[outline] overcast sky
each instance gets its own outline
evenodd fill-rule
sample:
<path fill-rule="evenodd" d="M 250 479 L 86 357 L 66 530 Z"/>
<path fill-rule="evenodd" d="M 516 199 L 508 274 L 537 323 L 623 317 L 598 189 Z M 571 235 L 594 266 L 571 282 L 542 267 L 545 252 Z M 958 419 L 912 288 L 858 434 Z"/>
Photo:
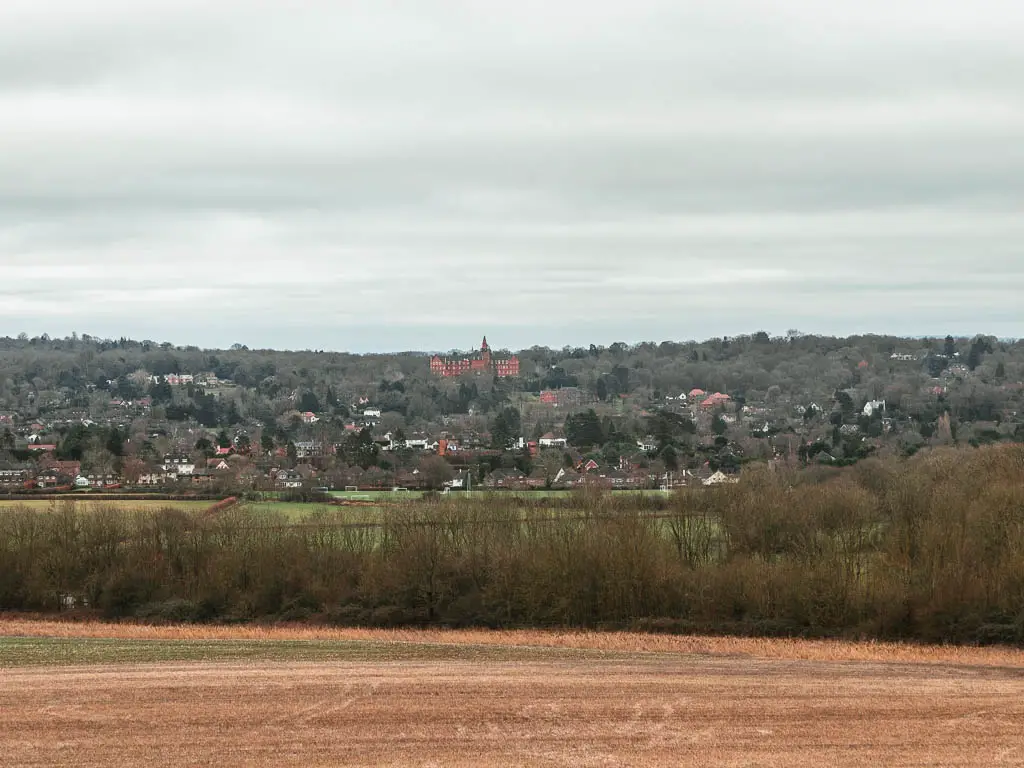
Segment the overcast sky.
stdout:
<path fill-rule="evenodd" d="M 532 2 L 173 0 L 4 0 L 0 5 L 0 335 L 81 332 L 211 346 L 268 346 L 362 351 L 469 348 L 485 333 L 496 348 L 699 338 L 764 331 L 1024 335 L 1024 4 L 1017 0 L 842 1 L 776 0 Z"/>

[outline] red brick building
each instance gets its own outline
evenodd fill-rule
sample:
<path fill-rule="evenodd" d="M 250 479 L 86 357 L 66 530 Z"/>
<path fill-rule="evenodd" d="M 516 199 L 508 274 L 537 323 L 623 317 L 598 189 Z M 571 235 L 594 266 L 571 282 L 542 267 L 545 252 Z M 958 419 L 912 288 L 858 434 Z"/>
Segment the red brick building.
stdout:
<path fill-rule="evenodd" d="M 505 358 L 494 357 L 484 336 L 480 350 L 472 355 L 461 359 L 448 358 L 437 355 L 433 356 L 430 361 L 430 367 L 431 373 L 444 377 L 455 377 L 469 373 L 492 373 L 499 377 L 517 377 L 519 373 L 519 359 L 515 355 Z"/>

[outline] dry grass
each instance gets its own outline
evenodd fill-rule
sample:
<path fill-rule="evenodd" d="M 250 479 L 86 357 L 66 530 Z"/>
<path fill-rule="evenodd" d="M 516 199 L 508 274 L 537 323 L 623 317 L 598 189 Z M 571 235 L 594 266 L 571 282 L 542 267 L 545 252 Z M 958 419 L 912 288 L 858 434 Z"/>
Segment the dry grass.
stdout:
<path fill-rule="evenodd" d="M 76 622 L 0 616 L 0 636 L 152 640 L 339 641 L 371 641 L 397 643 L 581 649 L 634 654 L 696 654 L 784 660 L 849 661 L 1015 667 L 1024 668 L 1024 649 L 999 647 L 932 646 L 896 643 L 819 640 L 686 636 L 617 632 L 595 632 L 531 630 L 496 631 L 482 630 L 324 628 L 300 625 L 264 626 L 171 625 L 157 626 L 128 623 Z"/>

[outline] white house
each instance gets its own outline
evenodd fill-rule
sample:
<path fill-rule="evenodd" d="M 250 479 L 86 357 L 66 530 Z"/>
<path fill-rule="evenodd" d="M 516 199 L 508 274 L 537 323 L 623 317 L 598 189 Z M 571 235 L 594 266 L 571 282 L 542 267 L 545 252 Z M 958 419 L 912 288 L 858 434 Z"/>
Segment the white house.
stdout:
<path fill-rule="evenodd" d="M 575 479 L 567 473 L 565 467 L 559 469 L 552 482 L 555 484 L 563 483 L 569 485 L 574 485 Z"/>
<path fill-rule="evenodd" d="M 169 482 L 174 482 L 177 478 L 176 474 L 163 471 L 155 471 L 140 475 L 136 485 L 145 486 L 158 486 L 163 485 Z"/>
<path fill-rule="evenodd" d="M 302 476 L 297 472 L 293 470 L 282 469 L 273 473 L 272 476 L 276 483 L 277 487 L 288 489 L 301 488 L 303 483 Z"/>
<path fill-rule="evenodd" d="M 555 437 L 553 433 L 550 432 L 543 435 L 538 441 L 539 447 L 552 448 L 564 448 L 567 444 L 566 438 L 562 437 Z"/>
<path fill-rule="evenodd" d="M 871 400 L 865 404 L 862 412 L 864 416 L 870 417 L 877 412 L 884 412 L 886 404 L 884 400 Z"/>
<path fill-rule="evenodd" d="M 185 456 L 169 456 L 164 457 L 163 463 L 160 468 L 167 472 L 173 473 L 177 476 L 192 475 L 195 470 L 195 463 L 189 458 Z"/>
<path fill-rule="evenodd" d="M 719 470 L 703 481 L 703 486 L 712 486 L 726 484 L 738 483 L 738 477 L 726 475 Z"/>
<path fill-rule="evenodd" d="M 656 441 L 653 436 L 649 436 L 637 441 L 637 447 L 642 450 L 649 453 L 656 451 L 658 446 Z"/>
<path fill-rule="evenodd" d="M 362 415 L 364 419 L 376 418 L 377 419 L 381 418 L 381 410 L 377 408 L 368 408 L 364 409 Z"/>

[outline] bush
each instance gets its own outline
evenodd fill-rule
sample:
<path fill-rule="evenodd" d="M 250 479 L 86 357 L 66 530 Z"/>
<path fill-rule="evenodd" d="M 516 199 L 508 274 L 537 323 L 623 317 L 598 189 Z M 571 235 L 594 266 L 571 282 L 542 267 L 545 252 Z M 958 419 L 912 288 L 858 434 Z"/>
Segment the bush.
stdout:
<path fill-rule="evenodd" d="M 974 635 L 974 642 L 980 645 L 1009 644 L 1018 644 L 1024 642 L 1024 633 L 1021 626 L 1017 624 L 999 623 L 980 624 Z"/>
<path fill-rule="evenodd" d="M 681 490 L 665 501 L 586 488 L 565 498 L 525 499 L 498 495 L 396 504 L 379 522 L 354 523 L 347 510 L 321 510 L 294 526 L 281 517 L 223 513 L 79 511 L 71 504 L 28 514 L 0 511 L 0 610 L 60 610 L 60 595 L 77 595 L 109 617 L 135 616 L 157 621 L 245 621 L 272 619 L 391 627 L 408 625 L 634 627 L 649 631 L 869 637 L 939 642 L 1024 643 L 1024 484 L 1024 446 L 999 445 L 967 450 L 924 450 L 908 461 L 873 460 L 851 469 L 793 473 L 752 468 L 735 486 Z"/>
<path fill-rule="evenodd" d="M 207 620 L 212 617 L 207 614 L 208 607 L 193 601 L 179 598 L 173 598 L 158 602 L 148 603 L 138 608 L 135 612 L 136 617 L 145 620 L 172 623 L 195 623 Z"/>

